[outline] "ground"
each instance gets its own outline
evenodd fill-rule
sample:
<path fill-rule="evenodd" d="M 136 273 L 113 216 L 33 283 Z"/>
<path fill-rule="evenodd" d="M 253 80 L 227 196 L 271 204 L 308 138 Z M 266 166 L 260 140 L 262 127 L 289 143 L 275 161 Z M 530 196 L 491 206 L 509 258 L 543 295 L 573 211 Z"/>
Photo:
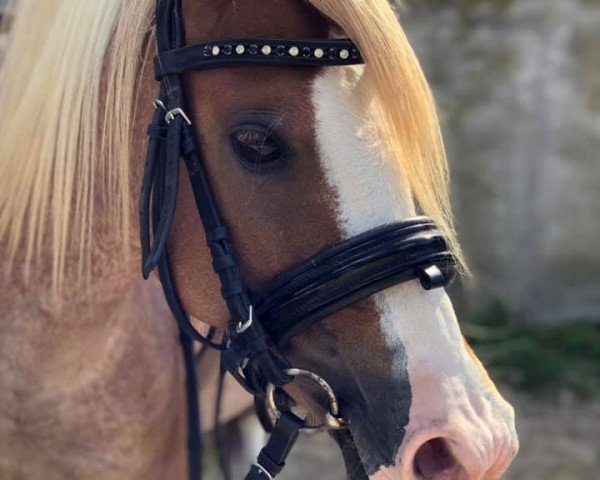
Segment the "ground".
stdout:
<path fill-rule="evenodd" d="M 560 400 L 546 403 L 543 398 L 537 398 L 530 395 L 508 393 L 507 397 L 515 406 L 517 413 L 517 424 L 521 445 L 520 453 L 513 466 L 504 478 L 506 480 L 594 480 L 600 478 L 600 399 L 584 403 L 576 401 L 573 396 L 566 393 L 560 395 Z"/>

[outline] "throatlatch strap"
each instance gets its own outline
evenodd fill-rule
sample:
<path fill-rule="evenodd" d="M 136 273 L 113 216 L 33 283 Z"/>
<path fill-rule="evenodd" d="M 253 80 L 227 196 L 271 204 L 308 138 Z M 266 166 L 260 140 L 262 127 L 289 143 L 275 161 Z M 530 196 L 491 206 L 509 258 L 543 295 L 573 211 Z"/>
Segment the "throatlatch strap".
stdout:
<path fill-rule="evenodd" d="M 285 461 L 296 441 L 299 433 L 305 422 L 289 411 L 282 414 L 275 424 L 268 442 L 259 453 L 257 461 L 251 468 L 244 480 L 271 480 L 280 473 L 282 469 L 285 465 Z"/>

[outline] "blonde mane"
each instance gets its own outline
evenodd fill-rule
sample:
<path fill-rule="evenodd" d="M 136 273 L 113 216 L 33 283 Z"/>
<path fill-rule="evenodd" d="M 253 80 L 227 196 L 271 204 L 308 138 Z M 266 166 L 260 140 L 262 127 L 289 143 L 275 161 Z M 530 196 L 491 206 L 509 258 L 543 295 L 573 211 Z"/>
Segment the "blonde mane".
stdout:
<path fill-rule="evenodd" d="M 0 120 L 0 241 L 7 246 L 8 264 L 12 264 L 18 251 L 24 248 L 26 269 L 43 255 L 52 259 L 52 285 L 60 285 L 64 280 L 67 255 L 75 251 L 81 273 L 88 268 L 92 241 L 92 227 L 98 219 L 123 239 L 123 253 L 128 251 L 132 215 L 129 164 L 135 96 L 139 69 L 152 19 L 155 0 L 16 0 L 8 16 L 14 18 L 0 74 L 0 102 L 5 113 Z M 414 54 L 387 0 L 309 0 L 316 8 L 342 28 L 346 34 L 357 42 L 367 62 L 366 72 L 380 106 L 379 124 L 392 154 L 402 165 L 416 200 L 424 214 L 435 219 L 458 258 L 462 259 L 453 227 L 448 192 L 448 174 L 443 145 L 432 95 Z"/>
<path fill-rule="evenodd" d="M 53 286 L 61 285 L 64 278 L 67 254 L 77 257 L 79 274 L 89 269 L 93 224 L 98 218 L 123 239 L 123 250 L 127 252 L 131 219 L 129 163 L 132 117 L 140 55 L 150 27 L 154 0 L 43 0 L 15 0 L 9 9 L 8 18 L 13 18 L 0 76 L 0 99 L 7 113 L 0 119 L 0 239 L 7 247 L 8 271 L 19 249 L 24 249 L 25 270 L 43 255 L 51 259 Z"/>
<path fill-rule="evenodd" d="M 400 163 L 416 202 L 423 214 L 433 218 L 444 235 L 461 271 L 467 274 L 467 269 L 455 232 L 449 194 L 449 175 L 447 161 L 434 99 L 419 62 L 388 0 L 308 0 L 311 4 L 340 27 L 344 34 L 355 41 L 366 61 L 365 74 L 378 103 L 376 123 L 392 157 Z"/>

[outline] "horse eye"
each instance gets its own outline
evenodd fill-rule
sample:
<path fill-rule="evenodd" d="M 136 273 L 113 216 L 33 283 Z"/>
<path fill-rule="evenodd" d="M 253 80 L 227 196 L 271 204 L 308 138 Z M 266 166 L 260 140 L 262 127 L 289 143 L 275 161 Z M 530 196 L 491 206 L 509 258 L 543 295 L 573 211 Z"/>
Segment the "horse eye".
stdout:
<path fill-rule="evenodd" d="M 255 173 L 268 173 L 276 169 L 282 165 L 284 158 L 284 149 L 280 141 L 272 131 L 259 125 L 255 126 L 244 127 L 237 130 L 231 135 L 231 141 L 234 153 L 240 163 L 249 170 Z"/>

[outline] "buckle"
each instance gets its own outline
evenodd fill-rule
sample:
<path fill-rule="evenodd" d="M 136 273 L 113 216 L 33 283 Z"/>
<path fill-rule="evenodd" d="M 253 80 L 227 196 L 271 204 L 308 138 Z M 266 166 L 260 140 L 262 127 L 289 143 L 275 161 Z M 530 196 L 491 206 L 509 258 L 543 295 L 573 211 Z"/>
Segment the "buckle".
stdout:
<path fill-rule="evenodd" d="M 161 100 L 157 98 L 158 99 L 154 99 L 152 102 L 153 105 L 156 110 L 161 109 L 166 112 L 167 112 L 166 106 L 164 104 Z"/>
<path fill-rule="evenodd" d="M 268 479 L 266 480 L 273 480 L 273 477 L 266 468 L 261 465 L 261 464 L 257 462 L 252 465 L 258 470 L 258 472 L 263 475 Z"/>
<path fill-rule="evenodd" d="M 239 322 L 236 326 L 236 333 L 240 334 L 244 332 L 252 325 L 253 321 L 253 306 L 249 304 L 249 310 L 248 319 L 244 322 Z"/>
<path fill-rule="evenodd" d="M 178 115 L 181 116 L 188 125 L 192 125 L 192 122 L 182 108 L 177 107 L 166 112 L 165 117 L 165 123 L 170 124 Z"/>

